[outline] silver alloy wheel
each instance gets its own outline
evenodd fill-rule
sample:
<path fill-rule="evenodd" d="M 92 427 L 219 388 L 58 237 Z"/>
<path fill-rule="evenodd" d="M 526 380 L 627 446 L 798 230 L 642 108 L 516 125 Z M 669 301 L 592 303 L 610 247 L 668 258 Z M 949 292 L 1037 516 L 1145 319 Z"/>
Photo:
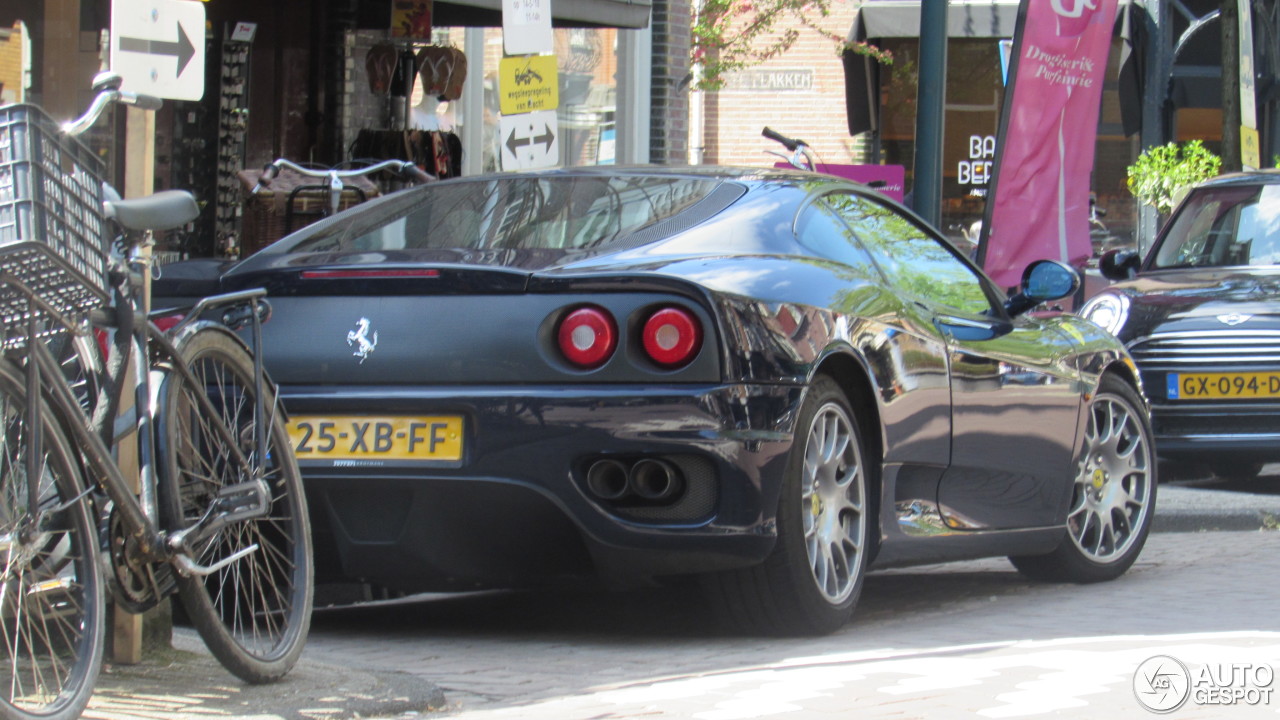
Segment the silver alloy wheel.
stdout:
<path fill-rule="evenodd" d="M 806 549 L 813 577 L 826 600 L 832 604 L 842 603 L 854 591 L 861 571 L 866 529 L 862 457 L 854 435 L 852 422 L 844 409 L 836 403 L 827 403 L 815 413 L 807 438 L 803 475 L 801 479 L 801 507 Z"/>
<path fill-rule="evenodd" d="M 1149 511 L 1152 486 L 1152 447 L 1134 408 L 1120 396 L 1108 393 L 1099 393 L 1091 405 L 1085 440 L 1086 446 L 1085 458 L 1076 481 L 1072 506 L 1067 522 L 1072 541 L 1092 561 L 1105 564 L 1120 559 L 1139 536 Z"/>

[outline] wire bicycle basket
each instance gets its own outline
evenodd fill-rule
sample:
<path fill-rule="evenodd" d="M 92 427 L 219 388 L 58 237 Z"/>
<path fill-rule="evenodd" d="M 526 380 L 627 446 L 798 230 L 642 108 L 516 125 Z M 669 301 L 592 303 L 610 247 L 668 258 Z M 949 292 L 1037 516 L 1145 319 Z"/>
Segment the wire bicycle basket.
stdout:
<path fill-rule="evenodd" d="M 67 134 L 38 106 L 19 104 L 0 107 L 0 262 L 5 274 L 23 284 L 65 318 L 75 318 L 107 302 L 107 260 L 103 211 L 102 164 L 89 148 Z M 5 348 L 19 347 L 26 342 L 30 319 L 47 320 L 49 314 L 30 301 L 17 286 L 6 285 L 0 289 L 0 324 L 4 331 L 2 342 Z M 56 335 L 64 329 L 60 323 L 45 323 L 41 335 Z"/>

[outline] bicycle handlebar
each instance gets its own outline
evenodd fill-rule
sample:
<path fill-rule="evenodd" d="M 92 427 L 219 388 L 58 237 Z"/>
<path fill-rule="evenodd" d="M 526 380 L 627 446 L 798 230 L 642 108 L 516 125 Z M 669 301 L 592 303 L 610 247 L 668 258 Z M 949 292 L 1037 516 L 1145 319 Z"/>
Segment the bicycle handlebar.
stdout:
<path fill-rule="evenodd" d="M 77 136 L 82 134 L 97 121 L 106 108 L 115 103 L 136 107 L 142 110 L 151 111 L 159 110 L 163 103 L 162 98 L 120 90 L 120 77 L 111 73 L 101 73 L 94 79 L 94 88 L 98 91 L 89 107 L 81 117 L 63 124 L 60 128 L 68 135 Z"/>
<path fill-rule="evenodd" d="M 284 158 L 280 158 L 264 166 L 263 172 L 250 194 L 257 194 L 273 179 L 278 176 L 282 169 L 289 169 L 304 176 L 328 180 L 331 189 L 336 186 L 340 192 L 343 179 L 370 175 L 385 170 L 389 170 L 400 176 L 417 184 L 425 183 L 437 179 L 411 162 L 398 160 L 386 160 L 365 167 L 346 170 L 307 168 Z"/>
<path fill-rule="evenodd" d="M 266 166 L 249 195 L 256 195 L 286 168 L 305 176 L 325 180 L 329 191 L 329 214 L 335 214 L 339 211 L 342 194 L 345 188 L 344 179 L 370 175 L 385 170 L 390 170 L 402 178 L 416 184 L 421 184 L 437 179 L 424 171 L 412 162 L 397 160 L 386 160 L 364 167 L 346 170 L 308 168 L 283 158 L 279 158 Z"/>
<path fill-rule="evenodd" d="M 779 133 L 766 126 L 762 131 L 762 136 L 780 143 L 788 150 L 794 152 L 801 147 L 808 147 L 808 145 L 804 140 L 790 138 Z"/>
<path fill-rule="evenodd" d="M 781 157 L 794 167 L 799 169 L 812 171 L 816 169 L 816 160 L 807 143 L 802 140 L 785 136 L 766 126 L 762 131 L 762 136 L 780 143 L 791 152 L 790 156 L 769 149 L 765 152 Z"/>

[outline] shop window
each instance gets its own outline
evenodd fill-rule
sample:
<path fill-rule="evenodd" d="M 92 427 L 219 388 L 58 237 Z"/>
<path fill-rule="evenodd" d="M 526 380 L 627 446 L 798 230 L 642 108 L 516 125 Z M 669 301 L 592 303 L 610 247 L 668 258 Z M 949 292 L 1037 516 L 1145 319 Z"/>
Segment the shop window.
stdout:
<path fill-rule="evenodd" d="M 557 64 L 559 102 L 556 111 L 558 131 L 558 165 L 567 167 L 614 164 L 616 160 L 617 114 L 616 110 L 618 57 L 617 46 L 618 30 L 610 28 L 560 28 L 554 30 L 555 53 Z M 497 87 L 498 67 L 503 54 L 501 28 L 485 29 L 484 55 L 474 76 L 483 84 L 484 99 L 483 168 L 488 171 L 501 169 L 501 144 L 505 140 L 499 136 L 499 113 L 501 88 Z"/>
<path fill-rule="evenodd" d="M 983 217 L 989 188 L 994 179 L 996 142 L 1005 91 L 998 38 L 953 38 L 949 40 L 943 146 L 943 179 L 940 230 L 958 247 L 969 248 L 975 226 Z M 1127 166 L 1137 157 L 1136 140 L 1122 135 L 1116 85 L 1120 44 L 1114 40 L 1105 79 L 1091 186 L 1103 215 L 1091 227 L 1095 247 L 1103 249 L 1133 245 L 1138 205 L 1126 187 Z M 913 186 L 919 42 L 917 38 L 891 38 L 880 43 L 896 57 L 893 65 L 882 67 L 881 129 L 878 162 L 903 165 L 907 171 L 907 190 Z"/>

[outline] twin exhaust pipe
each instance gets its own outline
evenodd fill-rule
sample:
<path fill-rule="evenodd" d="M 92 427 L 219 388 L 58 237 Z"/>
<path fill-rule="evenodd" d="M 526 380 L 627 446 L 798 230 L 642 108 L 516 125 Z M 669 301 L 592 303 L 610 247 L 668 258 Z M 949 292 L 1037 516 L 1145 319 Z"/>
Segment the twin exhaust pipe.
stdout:
<path fill-rule="evenodd" d="M 587 470 L 586 485 L 589 492 L 598 499 L 606 501 L 618 501 L 633 497 L 646 501 L 657 502 L 672 501 L 684 491 L 684 479 L 679 469 L 670 462 L 659 459 L 646 458 L 631 462 L 613 459 L 601 459 L 593 462 Z"/>

